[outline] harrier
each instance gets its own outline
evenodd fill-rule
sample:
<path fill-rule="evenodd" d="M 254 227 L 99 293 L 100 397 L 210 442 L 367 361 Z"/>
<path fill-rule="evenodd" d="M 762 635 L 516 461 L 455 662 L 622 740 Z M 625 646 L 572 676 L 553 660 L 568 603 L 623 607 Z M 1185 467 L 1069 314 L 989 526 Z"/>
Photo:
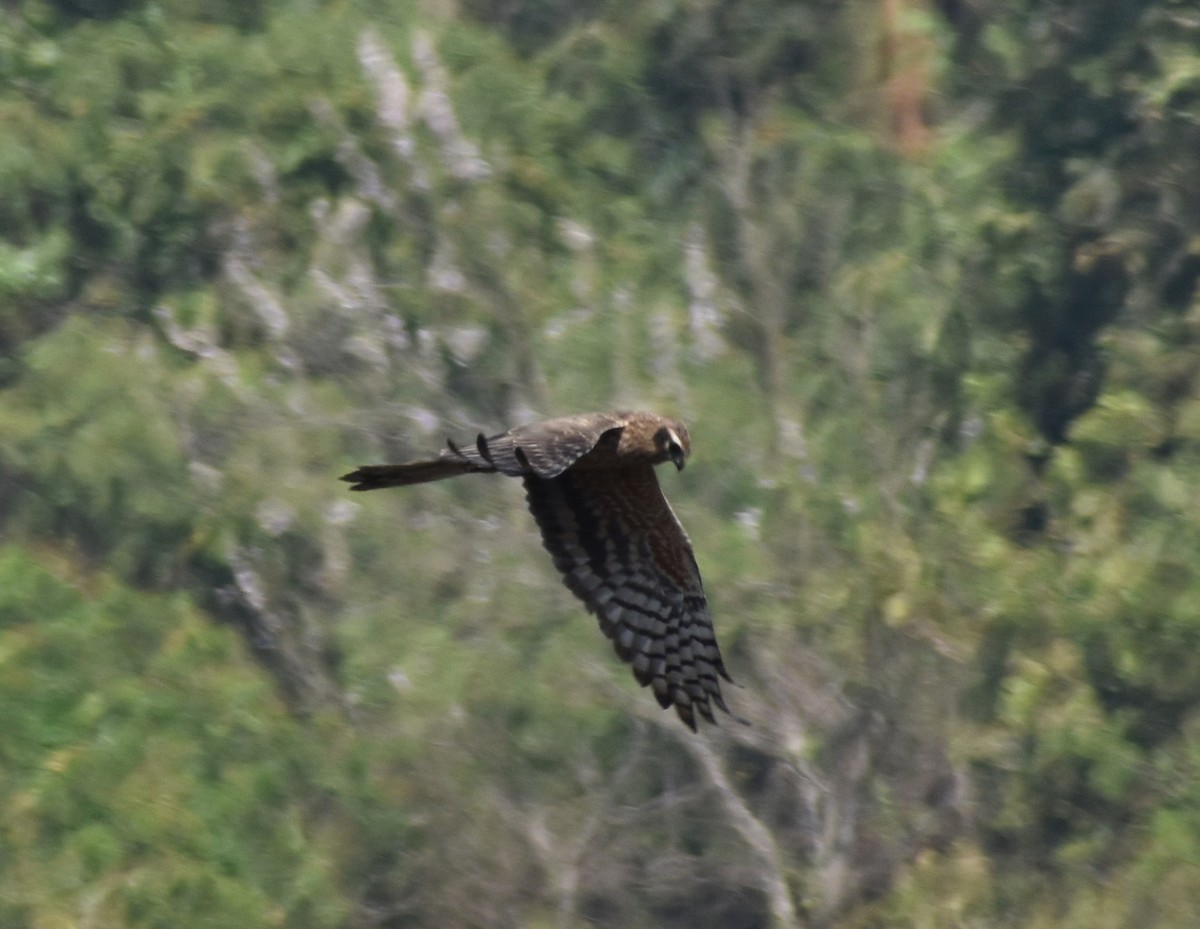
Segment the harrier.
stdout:
<path fill-rule="evenodd" d="M 696 730 L 695 713 L 714 723 L 713 706 L 729 713 L 721 694 L 719 677 L 730 680 L 721 657 L 691 543 L 658 486 L 653 466 L 669 460 L 682 470 L 691 448 L 686 427 L 679 421 L 649 413 L 614 412 L 573 415 L 525 425 L 491 437 L 480 434 L 472 448 L 449 441 L 438 457 L 404 464 L 364 466 L 342 477 L 357 491 L 430 482 L 470 473 L 498 473 L 523 479 L 530 510 L 538 524 L 544 544 L 569 589 L 597 616 L 602 630 L 642 686 L 650 686 L 663 709 L 673 705 L 682 722 Z"/>

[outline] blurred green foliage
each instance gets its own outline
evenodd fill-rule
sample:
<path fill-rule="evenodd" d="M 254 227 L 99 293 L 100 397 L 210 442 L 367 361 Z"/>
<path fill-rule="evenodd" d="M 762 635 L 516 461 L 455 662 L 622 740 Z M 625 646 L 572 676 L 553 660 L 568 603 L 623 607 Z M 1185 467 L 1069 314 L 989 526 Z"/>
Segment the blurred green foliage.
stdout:
<path fill-rule="evenodd" d="M 1200 25 L 1188 3 L 938 2 L 461 3 L 453 10 L 385 3 L 20 2 L 0 12 L 0 918 L 2 926 L 941 926 L 1192 927 L 1200 916 L 1200 534 L 1193 489 L 1200 483 Z M 746 726 L 688 736 L 639 693 L 548 564 L 513 483 L 464 480 L 359 500 L 333 481 L 351 463 L 400 457 L 539 415 L 621 406 L 660 408 L 689 421 L 694 463 L 663 482 L 695 544 Z"/>
<path fill-rule="evenodd" d="M 324 754 L 286 712 L 267 681 L 246 659 L 237 636 L 201 615 L 180 595 L 141 593 L 102 575 L 79 576 L 68 561 L 6 546 L 0 554 L 3 635 L 1 797 L 4 808 L 4 859 L 0 880 L 6 926 L 69 924 L 85 916 L 97 924 L 165 926 L 188 912 L 196 925 L 344 924 L 349 904 L 339 892 L 337 867 L 312 846 L 338 817 L 353 825 L 341 799 L 333 799 Z"/>

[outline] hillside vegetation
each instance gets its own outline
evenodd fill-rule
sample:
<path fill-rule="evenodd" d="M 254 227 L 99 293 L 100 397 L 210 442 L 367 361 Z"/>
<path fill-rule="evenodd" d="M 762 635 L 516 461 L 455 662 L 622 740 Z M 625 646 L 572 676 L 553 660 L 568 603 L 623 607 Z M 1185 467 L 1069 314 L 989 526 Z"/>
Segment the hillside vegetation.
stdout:
<path fill-rule="evenodd" d="M 692 929 L 1188 929 L 1200 924 L 1200 18 L 1189 2 L 711 0 L 502 2 L 14 0 L 0 11 L 0 919 L 6 929 L 673 927 Z M 515 481 L 479 478 L 353 497 L 335 478 L 356 463 L 398 459 L 543 415 L 640 407 L 683 417 L 693 437 L 692 463 L 660 478 L 695 547 L 731 675 L 731 708 L 751 722 L 688 731 L 641 690 L 553 571 Z"/>

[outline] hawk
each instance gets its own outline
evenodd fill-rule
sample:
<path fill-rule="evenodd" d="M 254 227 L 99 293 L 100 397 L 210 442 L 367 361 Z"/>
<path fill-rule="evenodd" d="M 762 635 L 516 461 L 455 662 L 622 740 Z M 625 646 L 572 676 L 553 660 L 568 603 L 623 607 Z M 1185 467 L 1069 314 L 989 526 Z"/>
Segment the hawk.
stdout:
<path fill-rule="evenodd" d="M 681 471 L 691 450 L 687 428 L 677 420 L 645 412 L 599 412 L 543 420 L 486 438 L 481 432 L 472 447 L 447 441 L 447 448 L 434 458 L 402 464 L 364 466 L 342 477 L 355 492 L 428 482 L 470 473 L 497 473 L 522 478 L 529 507 L 541 531 L 542 540 L 568 588 L 597 616 L 601 629 L 642 686 L 649 686 L 663 709 L 673 705 L 680 719 L 695 732 L 697 714 L 714 723 L 713 706 L 729 713 L 721 693 L 719 677 L 728 680 L 690 541 L 659 487 L 653 466 L 670 460 Z"/>

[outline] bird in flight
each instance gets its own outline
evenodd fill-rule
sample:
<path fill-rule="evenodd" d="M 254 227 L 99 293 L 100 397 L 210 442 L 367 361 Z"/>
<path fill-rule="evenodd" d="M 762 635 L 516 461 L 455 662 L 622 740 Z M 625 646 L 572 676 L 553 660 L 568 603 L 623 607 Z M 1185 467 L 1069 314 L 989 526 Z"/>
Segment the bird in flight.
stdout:
<path fill-rule="evenodd" d="M 523 479 L 529 508 L 540 529 L 543 542 L 569 589 L 597 616 L 602 630 L 642 686 L 649 686 L 663 709 L 673 705 L 682 722 L 695 731 L 697 714 L 714 723 L 713 706 L 729 713 L 721 693 L 719 677 L 731 680 L 724 667 L 691 544 L 658 485 L 653 466 L 670 460 L 681 471 L 691 450 L 687 428 L 677 420 L 645 412 L 601 412 L 555 418 L 521 426 L 488 438 L 480 434 L 472 447 L 449 441 L 438 457 L 401 464 L 364 466 L 342 477 L 355 492 L 435 481 L 470 473 L 498 473 Z"/>

